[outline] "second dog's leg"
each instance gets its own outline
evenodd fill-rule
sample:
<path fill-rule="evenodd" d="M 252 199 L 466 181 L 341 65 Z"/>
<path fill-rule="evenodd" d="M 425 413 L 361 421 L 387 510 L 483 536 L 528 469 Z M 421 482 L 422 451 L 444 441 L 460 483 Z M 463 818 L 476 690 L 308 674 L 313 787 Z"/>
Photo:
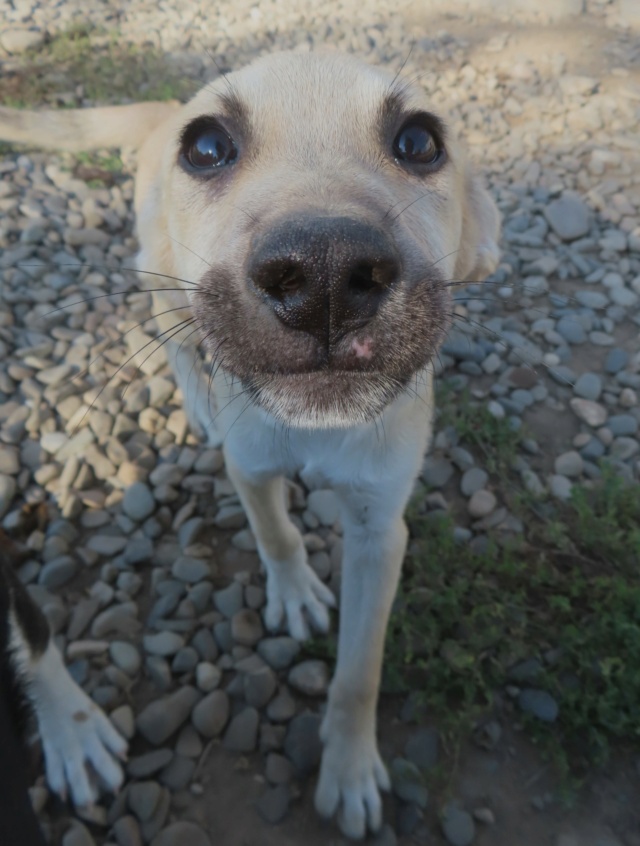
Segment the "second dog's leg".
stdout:
<path fill-rule="evenodd" d="M 317 630 L 325 632 L 329 629 L 329 616 L 327 608 L 335 606 L 335 598 L 327 586 L 323 584 L 307 562 L 307 555 L 300 533 L 290 520 L 285 503 L 285 486 L 283 477 L 271 478 L 265 481 L 251 480 L 235 465 L 231 457 L 226 453 L 226 468 L 245 509 L 258 546 L 259 554 L 267 572 L 267 602 L 265 621 L 269 629 L 276 630 L 285 619 L 292 638 L 303 640 L 309 637 L 308 621 Z"/>

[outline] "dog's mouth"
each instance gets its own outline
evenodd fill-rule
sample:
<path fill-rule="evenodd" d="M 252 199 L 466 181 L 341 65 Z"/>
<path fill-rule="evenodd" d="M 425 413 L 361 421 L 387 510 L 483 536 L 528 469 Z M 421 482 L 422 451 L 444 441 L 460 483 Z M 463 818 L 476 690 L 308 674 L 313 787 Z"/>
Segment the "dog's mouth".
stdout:
<path fill-rule="evenodd" d="M 243 385 L 256 404 L 280 421 L 294 427 L 311 429 L 346 428 L 374 421 L 384 410 L 406 387 L 406 380 L 397 379 L 378 371 L 357 371 L 325 369 L 300 373 L 258 375 L 242 380 Z"/>

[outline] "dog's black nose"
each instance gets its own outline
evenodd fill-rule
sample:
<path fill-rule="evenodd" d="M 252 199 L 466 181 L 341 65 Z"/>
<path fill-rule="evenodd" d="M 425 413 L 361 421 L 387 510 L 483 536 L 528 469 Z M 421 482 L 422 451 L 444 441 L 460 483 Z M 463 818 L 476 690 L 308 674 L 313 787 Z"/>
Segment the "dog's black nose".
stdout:
<path fill-rule="evenodd" d="M 285 221 L 257 239 L 253 246 L 248 273 L 251 283 L 285 325 L 308 333 L 329 342 L 344 332 L 363 325 L 371 319 L 400 276 L 400 264 L 396 251 L 385 234 L 369 224 L 346 217 L 333 218 L 312 218 Z"/>

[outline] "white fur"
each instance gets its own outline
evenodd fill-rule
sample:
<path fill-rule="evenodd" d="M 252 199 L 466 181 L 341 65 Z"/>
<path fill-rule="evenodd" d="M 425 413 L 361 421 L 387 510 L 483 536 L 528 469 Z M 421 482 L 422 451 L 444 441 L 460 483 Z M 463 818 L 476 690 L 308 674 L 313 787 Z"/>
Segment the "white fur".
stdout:
<path fill-rule="evenodd" d="M 98 706 L 84 693 L 71 677 L 54 642 L 50 641 L 45 653 L 35 660 L 31 659 L 27 646 L 20 650 L 20 665 L 28 683 L 27 689 L 35 711 L 45 759 L 47 781 L 52 790 L 66 800 L 68 795 L 78 808 L 88 807 L 95 802 L 98 793 L 93 773 L 103 787 L 116 792 L 123 782 L 123 772 L 117 760 L 126 758 L 127 744 Z M 12 625 L 12 638 L 21 638 L 18 626 Z"/>
<path fill-rule="evenodd" d="M 358 839 L 381 825 L 380 789 L 389 789 L 389 780 L 376 745 L 376 709 L 386 628 L 407 543 L 407 530 L 402 517 L 431 433 L 432 375 L 425 370 L 416 382 L 416 393 L 407 391 L 388 407 L 377 422 L 345 429 L 288 429 L 254 405 L 247 405 L 240 388 L 223 377 L 217 379 L 216 396 L 220 411 L 216 423 L 223 435 L 227 468 L 247 512 L 267 574 L 266 624 L 272 629 L 286 619 L 292 637 L 306 639 L 310 626 L 324 632 L 328 626 L 327 606 L 333 605 L 333 596 L 309 568 L 301 536 L 287 515 L 282 476 L 297 472 L 335 490 L 341 502 L 344 543 L 338 659 L 322 729 L 324 750 L 316 795 L 316 809 L 326 817 L 338 812 L 338 821 L 345 835 Z"/>

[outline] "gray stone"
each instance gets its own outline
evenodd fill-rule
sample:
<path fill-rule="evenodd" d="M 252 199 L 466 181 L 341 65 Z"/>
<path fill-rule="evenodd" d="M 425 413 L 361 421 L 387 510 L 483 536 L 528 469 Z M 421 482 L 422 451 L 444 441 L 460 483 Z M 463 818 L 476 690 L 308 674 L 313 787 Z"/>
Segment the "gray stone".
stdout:
<path fill-rule="evenodd" d="M 325 695 L 328 689 L 329 681 L 329 670 L 328 666 L 325 662 L 320 660 L 311 659 L 302 662 L 293 667 L 288 674 L 288 682 L 294 689 L 308 696 L 320 696 Z"/>
<path fill-rule="evenodd" d="M 555 460 L 554 465 L 555 473 L 559 475 L 566 476 L 572 478 L 580 476 L 584 469 L 584 463 L 582 458 L 578 452 L 574 451 L 570 451 L 558 456 Z"/>
<path fill-rule="evenodd" d="M 210 692 L 219 686 L 222 676 L 222 672 L 219 667 L 208 662 L 200 662 L 196 668 L 196 683 L 199 689 L 206 693 Z"/>
<path fill-rule="evenodd" d="M 171 749 L 161 748 L 129 759 L 126 767 L 128 775 L 132 778 L 147 778 L 167 766 L 172 759 L 174 754 Z"/>
<path fill-rule="evenodd" d="M 444 487 L 454 474 L 454 467 L 450 461 L 443 457 L 437 456 L 427 456 L 424 462 L 422 472 L 422 478 L 427 486 L 433 488 L 440 488 Z"/>
<path fill-rule="evenodd" d="M 612 415 L 607 422 L 607 426 L 611 431 L 615 437 L 626 436 L 634 436 L 638 431 L 639 424 L 637 419 L 631 414 Z"/>
<path fill-rule="evenodd" d="M 461 491 L 465 496 L 470 497 L 478 491 L 484 488 L 489 478 L 488 474 L 480 468 L 476 467 L 472 467 L 463 474 L 461 481 Z"/>
<path fill-rule="evenodd" d="M 578 345 L 585 343 L 587 340 L 587 334 L 581 322 L 574 316 L 567 315 L 560 318 L 556 325 L 556 330 L 569 344 Z"/>
<path fill-rule="evenodd" d="M 450 846 L 470 846 L 475 837 L 475 825 L 473 819 L 470 814 L 454 805 L 450 804 L 444 810 L 441 821 L 442 830 L 445 837 Z"/>
<path fill-rule="evenodd" d="M 222 613 L 225 617 L 230 618 L 243 608 L 243 591 L 242 586 L 239 582 L 233 581 L 227 588 L 214 592 L 213 598 L 215 608 Z"/>
<path fill-rule="evenodd" d="M 258 654 L 275 670 L 282 670 L 288 668 L 300 652 L 300 644 L 291 637 L 283 636 L 263 639 L 258 645 L 257 650 Z"/>
<path fill-rule="evenodd" d="M 247 707 L 233 718 L 227 729 L 223 741 L 224 748 L 239 752 L 251 752 L 256 748 L 258 731 L 259 717 L 258 711 L 255 708 Z"/>
<path fill-rule="evenodd" d="M 293 779 L 295 775 L 295 769 L 292 763 L 284 756 L 276 753 L 270 753 L 267 757 L 265 774 L 268 781 L 273 785 L 290 783 Z"/>
<path fill-rule="evenodd" d="M 434 728 L 423 728 L 411 736 L 405 744 L 404 752 L 406 758 L 421 770 L 430 770 L 435 767 L 438 759 L 439 743 L 439 738 L 438 731 Z"/>
<path fill-rule="evenodd" d="M 95 842 L 88 830 L 84 825 L 76 820 L 72 824 L 71 828 L 66 831 L 61 842 L 61 846 L 95 846 Z"/>
<path fill-rule="evenodd" d="M 468 503 L 468 510 L 470 515 L 474 518 L 479 519 L 487 516 L 495 509 L 497 502 L 495 495 L 491 492 L 487 490 L 478 490 L 473 494 Z"/>
<path fill-rule="evenodd" d="M 152 839 L 150 846 L 211 846 L 211 840 L 201 827 L 191 822 L 180 821 L 171 824 Z"/>
<path fill-rule="evenodd" d="M 290 721 L 284 743 L 284 751 L 287 757 L 291 760 L 299 775 L 304 776 L 309 774 L 315 770 L 320 762 L 322 747 L 319 734 L 320 724 L 320 718 L 317 714 L 303 713 Z"/>
<path fill-rule="evenodd" d="M 130 785 L 127 792 L 127 797 L 129 808 L 135 815 L 140 822 L 147 822 L 153 815 L 160 801 L 162 791 L 161 787 L 158 783 L 151 781 L 144 781 Z"/>
<path fill-rule="evenodd" d="M 172 656 L 182 648 L 185 644 L 185 640 L 183 636 L 175 632 L 169 631 L 164 631 L 154 634 L 143 635 L 143 644 L 145 651 L 151 654 L 163 657 Z"/>
<path fill-rule="evenodd" d="M 518 697 L 518 705 L 524 712 L 528 713 L 545 722 L 554 722 L 557 718 L 559 710 L 558 705 L 554 698 L 547 691 L 530 688 L 526 688 L 521 691 Z"/>
<path fill-rule="evenodd" d="M 15 479 L 11 476 L 0 472 L 0 518 L 4 516 L 9 509 L 10 506 L 17 491 L 17 485 Z"/>
<path fill-rule="evenodd" d="M 189 716 L 195 705 L 201 699 L 201 693 L 191 686 L 184 686 L 166 697 L 152 702 L 139 714 L 136 722 L 138 730 L 152 745 L 160 745 L 179 729 Z"/>
<path fill-rule="evenodd" d="M 403 801 L 415 804 L 424 809 L 428 800 L 428 792 L 422 774 L 416 765 L 405 759 L 397 757 L 393 760 L 390 769 L 390 776 L 394 793 Z"/>
<path fill-rule="evenodd" d="M 605 362 L 605 371 L 610 374 L 615 374 L 624 369 L 628 363 L 629 357 L 628 353 L 623 349 L 614 347 L 608 352 Z"/>
<path fill-rule="evenodd" d="M 79 564 L 72 556 L 65 555 L 52 559 L 41 568 L 38 578 L 38 583 L 52 590 L 60 588 L 74 577 L 78 570 Z"/>
<path fill-rule="evenodd" d="M 543 212 L 547 221 L 558 237 L 565 241 L 572 241 L 587 235 L 590 229 L 591 215 L 588 207 L 580 198 L 572 194 L 567 193 L 544 207 Z"/>
<path fill-rule="evenodd" d="M 122 500 L 122 508 L 125 514 L 132 520 L 136 522 L 141 522 L 153 514 L 156 507 L 156 503 L 150 488 L 142 482 L 136 482 L 127 489 Z"/>
<path fill-rule="evenodd" d="M 291 794 L 290 790 L 286 784 L 280 784 L 276 786 L 268 789 L 256 802 L 256 807 L 262 819 L 271 824 L 276 824 L 282 821 L 286 815 L 288 811 L 291 799 Z"/>
<path fill-rule="evenodd" d="M 196 768 L 196 762 L 191 758 L 176 754 L 171 762 L 162 772 L 159 777 L 161 784 L 173 792 L 175 792 L 185 789 L 191 781 Z"/>
<path fill-rule="evenodd" d="M 43 43 L 46 33 L 37 29 L 31 29 L 12 28 L 3 30 L 0 34 L 0 44 L 8 53 L 16 55 L 37 48 Z"/>
<path fill-rule="evenodd" d="M 246 703 L 251 706 L 260 709 L 267 705 L 274 696 L 277 686 L 277 679 L 272 669 L 265 666 L 253 672 L 247 673 L 243 676 L 244 695 Z"/>
<path fill-rule="evenodd" d="M 560 500 L 565 501 L 570 498 L 573 485 L 570 479 L 562 475 L 551 475 L 549 482 L 549 488 L 553 497 Z"/>
<path fill-rule="evenodd" d="M 228 722 L 230 711 L 230 705 L 229 698 L 226 692 L 221 690 L 214 690 L 195 705 L 191 716 L 192 724 L 200 734 L 207 738 L 218 736 L 224 729 Z"/>
<path fill-rule="evenodd" d="M 199 582 L 211 576 L 211 567 L 209 563 L 205 561 L 187 556 L 180 556 L 173 564 L 171 570 L 173 576 L 181 581 L 192 584 Z"/>
<path fill-rule="evenodd" d="M 602 391 L 602 380 L 596 373 L 584 373 L 577 380 L 573 388 L 574 392 L 577 396 L 585 399 L 594 401 L 598 400 Z"/>
<path fill-rule="evenodd" d="M 111 659 L 116 666 L 128 675 L 134 677 L 139 671 L 141 666 L 142 660 L 141 656 L 137 648 L 132 644 L 122 641 L 113 641 L 110 645 L 109 650 Z"/>
<path fill-rule="evenodd" d="M 231 633 L 235 642 L 244 646 L 252 647 L 258 643 L 262 637 L 264 633 L 261 617 L 256 611 L 249 609 L 243 609 L 234 614 L 231 620 Z"/>
<path fill-rule="evenodd" d="M 600 427 L 606 422 L 608 415 L 606 408 L 598 403 L 590 400 L 579 398 L 572 398 L 570 401 L 570 407 L 579 419 L 585 422 L 592 427 Z"/>
<path fill-rule="evenodd" d="M 295 715 L 297 708 L 296 703 L 286 686 L 282 686 L 277 696 L 269 702 L 267 709 L 267 716 L 269 720 L 276 723 L 287 722 Z"/>

